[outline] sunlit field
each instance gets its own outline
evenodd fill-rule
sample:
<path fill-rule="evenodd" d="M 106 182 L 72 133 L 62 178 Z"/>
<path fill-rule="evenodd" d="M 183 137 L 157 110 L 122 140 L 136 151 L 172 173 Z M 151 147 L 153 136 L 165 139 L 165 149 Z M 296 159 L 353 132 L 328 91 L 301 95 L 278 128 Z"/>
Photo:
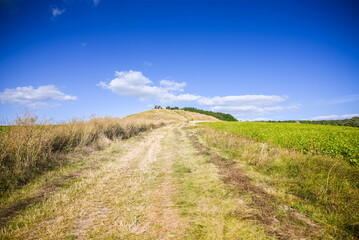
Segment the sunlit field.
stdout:
<path fill-rule="evenodd" d="M 358 231 L 357 222 L 359 218 L 357 210 L 359 195 L 358 184 L 358 145 L 359 134 L 358 128 L 301 124 L 273 123 L 260 123 L 256 122 L 240 123 L 216 122 L 218 123 L 202 123 L 197 133 L 206 146 L 218 152 L 226 158 L 233 159 L 244 167 L 256 181 L 263 181 L 270 186 L 280 190 L 277 195 L 290 205 L 319 222 L 337 239 L 351 239 L 357 235 Z"/>
<path fill-rule="evenodd" d="M 278 146 L 298 150 L 304 153 L 318 154 L 317 153 L 328 155 L 334 157 L 340 157 L 352 164 L 359 164 L 359 128 L 338 126 L 329 126 L 305 124 L 287 123 L 270 123 L 254 122 L 232 123 L 216 122 L 218 123 L 203 123 L 206 125 L 220 131 L 233 134 L 237 134 L 260 141 L 268 141 Z"/>

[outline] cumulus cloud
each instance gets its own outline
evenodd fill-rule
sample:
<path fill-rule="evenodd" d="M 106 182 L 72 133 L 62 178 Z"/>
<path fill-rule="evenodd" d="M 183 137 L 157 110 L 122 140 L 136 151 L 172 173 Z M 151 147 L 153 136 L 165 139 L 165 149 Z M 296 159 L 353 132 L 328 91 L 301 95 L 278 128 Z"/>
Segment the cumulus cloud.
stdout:
<path fill-rule="evenodd" d="M 266 115 L 270 113 L 292 109 L 296 109 L 300 108 L 300 105 L 288 106 L 282 106 L 278 105 L 286 100 L 288 96 L 266 95 L 249 95 L 208 97 L 184 93 L 184 89 L 186 86 L 186 82 L 177 82 L 169 80 L 161 80 L 159 86 L 155 86 L 152 81 L 143 75 L 142 72 L 129 70 L 131 71 L 123 71 L 115 73 L 115 78 L 108 82 L 100 82 L 98 85 L 105 89 L 108 89 L 117 94 L 124 96 L 128 96 L 135 97 L 141 100 L 155 100 L 164 103 L 187 102 L 192 102 L 197 104 L 211 107 L 211 110 L 216 111 L 229 112 L 237 116 L 259 116 Z"/>
<path fill-rule="evenodd" d="M 240 96 L 234 96 L 216 97 L 210 98 L 204 97 L 198 102 L 202 105 L 228 105 L 232 106 L 245 105 L 268 106 L 271 105 L 285 101 L 287 97 L 285 95 L 284 97 L 273 95 L 268 96 L 266 95 L 242 95 Z"/>
<path fill-rule="evenodd" d="M 152 81 L 145 77 L 141 72 L 135 71 L 129 70 L 131 71 L 123 71 L 115 73 L 116 78 L 112 80 L 109 83 L 101 82 L 98 84 L 105 89 L 109 89 L 115 93 L 119 94 L 119 95 L 136 97 L 142 100 L 146 100 L 159 97 L 168 92 L 160 87 L 152 86 Z"/>
<path fill-rule="evenodd" d="M 359 114 L 347 114 L 343 115 L 335 115 L 321 116 L 313 117 L 307 120 L 334 120 L 345 119 L 349 119 L 353 117 L 359 117 Z"/>
<path fill-rule="evenodd" d="M 198 100 L 199 96 L 188 94 L 181 94 L 177 95 L 172 92 L 174 92 L 183 90 L 185 83 L 180 83 L 172 81 L 164 80 L 160 81 L 160 86 L 154 86 L 152 81 L 143 75 L 142 72 L 129 70 L 131 71 L 123 71 L 115 73 L 116 78 L 112 80 L 109 83 L 101 82 L 98 85 L 113 92 L 123 96 L 130 96 L 139 98 L 141 100 L 147 100 L 154 99 L 158 100 L 163 103 L 180 102 L 189 101 L 193 101 Z"/>
<path fill-rule="evenodd" d="M 236 116 L 240 117 L 247 116 L 258 116 L 265 115 L 270 113 L 293 109 L 299 109 L 301 105 L 285 106 L 276 106 L 266 107 L 255 105 L 240 105 L 238 106 L 216 106 L 212 107 L 212 111 L 228 112 L 232 113 Z"/>
<path fill-rule="evenodd" d="M 55 6 L 51 8 L 52 17 L 55 18 L 58 16 L 62 15 L 66 10 L 67 9 L 62 9 Z"/>
<path fill-rule="evenodd" d="M 160 86 L 170 91 L 184 91 L 184 86 L 185 88 L 186 84 L 185 82 L 181 82 L 181 83 L 169 80 L 161 80 L 160 82 Z"/>
<path fill-rule="evenodd" d="M 37 88 L 31 86 L 25 87 L 19 87 L 11 89 L 6 89 L 2 92 L 0 92 L 0 102 L 3 104 L 16 104 L 32 106 L 42 106 L 49 105 L 53 106 L 58 104 L 53 102 L 73 100 L 77 100 L 76 96 L 67 95 L 59 90 L 53 85 L 44 85 L 46 86 L 41 86 Z"/>
<path fill-rule="evenodd" d="M 168 93 L 160 97 L 160 102 L 164 103 L 168 103 L 185 102 L 194 102 L 200 99 L 202 97 L 200 96 L 189 94 L 180 94 L 176 95 L 174 94 Z"/>

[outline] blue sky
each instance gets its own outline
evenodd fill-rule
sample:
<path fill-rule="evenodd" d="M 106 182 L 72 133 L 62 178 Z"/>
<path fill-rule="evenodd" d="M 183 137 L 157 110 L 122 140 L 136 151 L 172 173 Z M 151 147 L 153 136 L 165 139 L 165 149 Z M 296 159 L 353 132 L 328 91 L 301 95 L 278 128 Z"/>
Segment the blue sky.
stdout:
<path fill-rule="evenodd" d="M 26 107 L 44 118 L 51 118 L 57 121 L 86 117 L 92 115 L 120 117 L 150 109 L 155 105 L 183 107 L 187 106 L 230 113 L 241 120 L 271 119 L 275 120 L 298 119 L 322 119 L 351 117 L 359 114 L 359 1 L 315 0 L 288 1 L 284 0 L 220 0 L 164 1 L 116 0 L 0 0 L 0 112 L 2 120 L 11 120 Z"/>

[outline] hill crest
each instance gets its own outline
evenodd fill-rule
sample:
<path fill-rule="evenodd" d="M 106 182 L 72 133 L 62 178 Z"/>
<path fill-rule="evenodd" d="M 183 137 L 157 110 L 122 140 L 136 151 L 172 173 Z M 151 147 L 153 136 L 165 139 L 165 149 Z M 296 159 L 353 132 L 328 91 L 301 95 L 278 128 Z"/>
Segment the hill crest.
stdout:
<path fill-rule="evenodd" d="M 222 121 L 214 117 L 198 113 L 181 110 L 156 109 L 153 110 L 150 110 L 139 113 L 133 114 L 126 117 L 123 119 L 132 120 L 157 120 L 169 122 L 179 122 L 198 121 L 215 122 L 220 121 Z"/>

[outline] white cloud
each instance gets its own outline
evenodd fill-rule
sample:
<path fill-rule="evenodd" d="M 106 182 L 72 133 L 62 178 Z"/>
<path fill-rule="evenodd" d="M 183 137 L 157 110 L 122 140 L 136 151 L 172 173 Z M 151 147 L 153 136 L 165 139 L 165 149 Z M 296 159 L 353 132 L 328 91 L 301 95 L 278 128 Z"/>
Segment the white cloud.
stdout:
<path fill-rule="evenodd" d="M 116 77 L 109 82 L 100 82 L 98 85 L 105 89 L 108 89 L 117 94 L 124 96 L 128 96 L 135 97 L 141 100 L 148 100 L 152 99 L 164 103 L 187 102 L 192 102 L 200 105 L 211 106 L 211 110 L 216 111 L 229 112 L 237 116 L 261 116 L 276 112 L 292 109 L 298 109 L 301 105 L 289 106 L 280 106 L 276 104 L 284 102 L 287 98 L 286 96 L 268 95 L 250 95 L 205 97 L 186 93 L 180 94 L 179 93 L 184 91 L 186 84 L 185 82 L 177 82 L 169 80 L 161 80 L 159 86 L 155 86 L 152 81 L 143 75 L 142 72 L 129 70 L 131 71 L 123 71 L 114 73 Z"/>
<path fill-rule="evenodd" d="M 152 86 L 152 82 L 140 72 L 131 70 L 129 71 L 123 71 L 115 73 L 116 78 L 110 81 L 108 84 L 104 82 L 100 82 L 99 85 L 105 89 L 109 89 L 115 93 L 119 94 L 119 95 L 136 97 L 142 100 L 146 100 L 150 99 L 157 98 L 167 93 L 167 91 L 160 87 Z"/>
<path fill-rule="evenodd" d="M 213 111 L 228 112 L 232 113 L 236 116 L 238 117 L 251 116 L 260 116 L 275 112 L 283 111 L 285 110 L 296 109 L 300 108 L 300 105 L 286 106 L 277 106 L 267 107 L 252 105 L 242 105 L 238 106 L 215 106 L 211 108 Z"/>
<path fill-rule="evenodd" d="M 24 87 L 19 87 L 12 89 L 6 89 L 2 92 L 0 92 L 0 102 L 3 104 L 16 104 L 32 106 L 53 106 L 58 104 L 52 101 L 58 101 L 77 100 L 77 97 L 68 95 L 60 91 L 53 85 L 44 85 L 46 86 L 41 86 L 37 88 L 33 88 L 32 86 Z"/>
<path fill-rule="evenodd" d="M 184 102 L 193 102 L 197 101 L 202 97 L 200 96 L 189 94 L 182 94 L 176 95 L 169 93 L 168 93 L 164 95 L 158 100 L 163 103 L 167 103 Z"/>
<path fill-rule="evenodd" d="M 359 117 L 359 114 L 346 114 L 344 115 L 335 115 L 321 116 L 313 117 L 307 120 L 331 120 L 348 119 L 354 117 Z"/>
<path fill-rule="evenodd" d="M 161 80 L 160 82 L 160 86 L 170 91 L 182 91 L 180 92 L 184 91 L 184 87 L 186 87 L 186 83 L 185 82 L 181 82 L 181 83 L 169 80 Z"/>
<path fill-rule="evenodd" d="M 177 102 L 181 101 L 194 101 L 200 97 L 189 94 L 184 94 L 176 95 L 171 92 L 174 91 L 181 91 L 186 84 L 184 83 L 178 83 L 173 81 L 163 80 L 161 81 L 160 86 L 154 86 L 151 80 L 144 76 L 141 72 L 135 71 L 129 70 L 131 71 L 123 71 L 115 73 L 116 78 L 112 80 L 109 83 L 101 82 L 98 85 L 106 89 L 109 89 L 115 93 L 119 94 L 119 95 L 136 97 L 142 100 L 156 99 L 163 103 Z"/>
<path fill-rule="evenodd" d="M 285 101 L 287 97 L 286 96 L 280 97 L 282 96 L 270 95 L 241 95 L 239 96 L 234 96 L 216 97 L 210 98 L 204 97 L 198 102 L 202 105 L 212 105 L 210 106 L 219 105 L 228 105 L 232 106 L 245 105 L 268 106 L 271 105 Z"/>
<path fill-rule="evenodd" d="M 51 8 L 52 17 L 55 18 L 58 16 L 62 15 L 66 10 L 67 9 L 61 9 L 55 6 Z"/>

